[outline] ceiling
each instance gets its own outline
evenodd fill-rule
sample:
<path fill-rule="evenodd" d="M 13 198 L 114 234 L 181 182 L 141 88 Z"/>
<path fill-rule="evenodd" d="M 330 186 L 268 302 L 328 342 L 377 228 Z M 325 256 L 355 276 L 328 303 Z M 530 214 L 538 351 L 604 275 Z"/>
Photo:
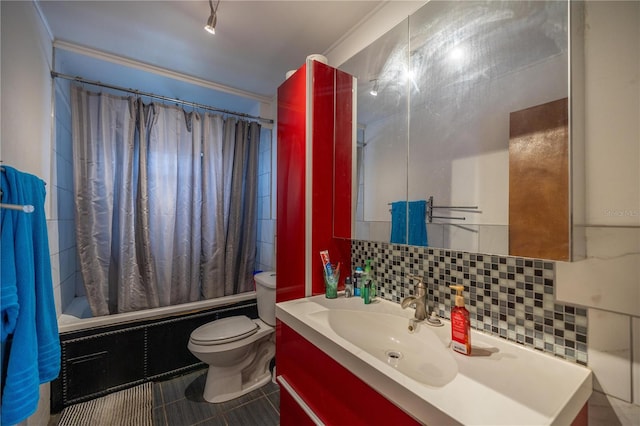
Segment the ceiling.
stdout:
<path fill-rule="evenodd" d="M 364 0 L 352 1 L 253 1 L 229 0 L 220 2 L 215 35 L 210 35 L 204 29 L 210 10 L 208 1 L 47 1 L 39 0 L 38 5 L 54 39 L 184 74 L 262 97 L 273 97 L 288 70 L 300 68 L 309 54 L 318 53 L 325 54 L 385 2 Z"/>

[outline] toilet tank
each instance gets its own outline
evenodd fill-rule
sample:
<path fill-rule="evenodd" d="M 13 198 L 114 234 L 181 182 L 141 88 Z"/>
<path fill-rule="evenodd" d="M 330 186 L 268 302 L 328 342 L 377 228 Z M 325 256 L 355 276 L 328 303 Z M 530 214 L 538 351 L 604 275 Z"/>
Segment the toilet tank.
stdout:
<path fill-rule="evenodd" d="M 254 277 L 256 285 L 256 291 L 258 314 L 261 320 L 268 324 L 268 325 L 275 326 L 276 322 L 275 310 L 276 298 L 276 273 L 272 271 L 257 273 Z"/>

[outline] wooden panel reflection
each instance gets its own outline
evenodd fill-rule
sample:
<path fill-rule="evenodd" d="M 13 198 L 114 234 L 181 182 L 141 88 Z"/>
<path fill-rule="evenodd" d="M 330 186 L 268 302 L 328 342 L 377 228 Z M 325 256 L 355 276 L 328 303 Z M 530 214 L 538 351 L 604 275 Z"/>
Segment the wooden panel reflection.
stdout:
<path fill-rule="evenodd" d="M 569 260 L 570 248 L 568 137 L 568 98 L 555 101 L 510 113 L 509 174 L 509 255 L 559 260 Z"/>

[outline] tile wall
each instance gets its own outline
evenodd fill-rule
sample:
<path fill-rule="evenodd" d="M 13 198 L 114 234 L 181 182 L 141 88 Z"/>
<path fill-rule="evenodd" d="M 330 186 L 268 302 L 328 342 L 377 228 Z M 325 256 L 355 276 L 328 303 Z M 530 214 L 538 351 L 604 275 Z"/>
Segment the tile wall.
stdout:
<path fill-rule="evenodd" d="M 357 240 L 353 240 L 351 245 L 353 267 L 364 264 L 366 259 L 372 259 L 377 283 L 377 290 L 380 297 L 398 303 L 405 297 L 414 294 L 415 281 L 409 275 L 424 277 L 428 287 L 428 303 L 430 313 L 434 308 L 440 316 L 448 319 L 453 301 L 452 292 L 447 286 L 460 283 L 465 286 L 464 296 L 470 314 L 472 327 L 523 345 L 549 353 L 572 362 L 587 365 L 587 309 L 556 302 L 554 297 L 555 279 L 555 262 L 545 260 L 471 253 L 458 251 Z"/>
<path fill-rule="evenodd" d="M 272 167 L 272 129 L 263 127 L 261 133 L 260 148 L 258 168 L 258 212 L 257 235 L 257 250 L 255 270 L 260 271 L 275 270 L 275 221 L 272 217 L 271 203 L 276 201 L 274 196 L 272 200 L 272 187 L 271 183 Z"/>
<path fill-rule="evenodd" d="M 55 97 L 55 138 L 53 142 L 52 163 L 52 175 L 50 180 L 47 184 L 47 195 L 51 203 L 51 216 L 48 220 L 48 231 L 56 311 L 59 316 L 73 299 L 77 295 L 84 295 L 84 290 L 77 262 L 74 215 L 74 196 L 72 152 L 71 117 L 69 81 L 60 79 L 54 79 Z"/>

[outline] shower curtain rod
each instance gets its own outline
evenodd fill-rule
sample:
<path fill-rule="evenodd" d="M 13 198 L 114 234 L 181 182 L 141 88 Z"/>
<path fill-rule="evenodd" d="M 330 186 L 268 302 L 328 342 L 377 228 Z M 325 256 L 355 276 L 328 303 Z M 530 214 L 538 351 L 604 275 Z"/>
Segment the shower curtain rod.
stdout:
<path fill-rule="evenodd" d="M 272 124 L 274 121 L 269 119 L 244 113 L 236 112 L 193 102 L 177 99 L 129 88 L 126 88 L 97 81 L 88 80 L 78 76 L 72 76 L 56 72 L 57 71 L 51 71 L 51 78 L 59 78 L 111 89 L 146 97 L 152 98 L 168 102 L 175 103 L 196 108 L 232 115 L 268 123 Z"/>

